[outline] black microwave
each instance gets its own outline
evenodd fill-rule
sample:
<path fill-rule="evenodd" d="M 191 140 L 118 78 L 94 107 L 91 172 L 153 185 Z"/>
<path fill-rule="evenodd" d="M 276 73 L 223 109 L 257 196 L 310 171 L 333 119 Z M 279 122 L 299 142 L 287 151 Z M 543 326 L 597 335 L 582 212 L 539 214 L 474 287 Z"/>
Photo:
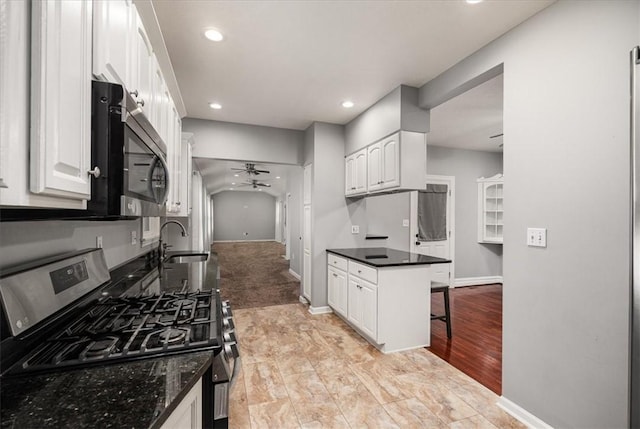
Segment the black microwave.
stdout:
<path fill-rule="evenodd" d="M 98 81 L 92 81 L 92 102 L 91 165 L 95 167 L 92 171 L 91 198 L 87 203 L 87 210 L 61 209 L 14 208 L 0 208 L 0 221 L 67 219 L 115 220 L 147 216 L 164 216 L 169 180 L 166 159 L 166 146 L 157 132 L 145 116 L 140 107 L 122 85 Z"/>
<path fill-rule="evenodd" d="M 94 81 L 92 88 L 93 93 L 92 112 L 92 166 L 96 166 L 99 170 L 92 182 L 92 196 L 88 204 L 88 210 L 95 215 L 132 217 L 137 216 L 164 216 L 169 180 L 166 162 L 166 146 L 156 131 L 142 112 L 140 107 L 122 85 L 110 83 Z"/>

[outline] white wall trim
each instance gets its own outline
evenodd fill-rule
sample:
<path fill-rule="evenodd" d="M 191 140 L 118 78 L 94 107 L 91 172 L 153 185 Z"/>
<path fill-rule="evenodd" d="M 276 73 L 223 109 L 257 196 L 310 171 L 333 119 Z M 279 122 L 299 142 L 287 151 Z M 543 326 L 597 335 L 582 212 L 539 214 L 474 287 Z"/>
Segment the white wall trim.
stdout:
<path fill-rule="evenodd" d="M 536 429 L 552 429 L 554 428 L 527 411 L 518 405 L 507 399 L 503 395 L 498 399 L 497 405 L 509 414 L 524 424 L 529 428 Z"/>
<path fill-rule="evenodd" d="M 328 306 L 316 307 L 310 306 L 309 308 L 309 312 L 313 315 L 332 313 L 332 309 Z"/>
<path fill-rule="evenodd" d="M 246 242 L 277 242 L 276 240 L 272 239 L 259 239 L 257 240 L 216 240 L 212 242 L 215 243 L 227 243 Z"/>
<path fill-rule="evenodd" d="M 289 273 L 299 281 L 301 281 L 301 276 L 293 270 L 294 269 L 289 268 Z"/>
<path fill-rule="evenodd" d="M 479 285 L 483 285 L 497 283 L 503 283 L 503 276 L 485 276 L 483 277 L 476 277 L 458 278 L 454 279 L 452 287 L 473 286 Z"/>
<path fill-rule="evenodd" d="M 299 297 L 299 301 L 303 304 L 308 305 L 306 304 L 310 304 L 309 302 L 304 296 L 300 295 Z"/>

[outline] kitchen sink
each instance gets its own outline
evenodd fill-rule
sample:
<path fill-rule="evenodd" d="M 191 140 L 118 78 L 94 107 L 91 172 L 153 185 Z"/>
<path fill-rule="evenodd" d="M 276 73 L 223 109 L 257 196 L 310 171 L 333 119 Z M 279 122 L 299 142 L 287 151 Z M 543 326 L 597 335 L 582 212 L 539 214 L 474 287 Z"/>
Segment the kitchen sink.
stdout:
<path fill-rule="evenodd" d="M 182 253 L 168 255 L 164 261 L 165 264 L 172 264 L 187 263 L 202 262 L 207 260 L 210 255 L 207 253 L 196 253 L 180 252 Z"/>

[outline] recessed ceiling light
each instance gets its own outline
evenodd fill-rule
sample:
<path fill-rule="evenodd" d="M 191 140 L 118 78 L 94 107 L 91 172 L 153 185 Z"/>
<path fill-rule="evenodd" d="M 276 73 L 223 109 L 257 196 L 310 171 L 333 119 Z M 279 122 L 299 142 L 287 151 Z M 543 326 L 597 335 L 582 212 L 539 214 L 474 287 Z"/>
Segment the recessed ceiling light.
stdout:
<path fill-rule="evenodd" d="M 218 110 L 222 108 L 221 104 L 213 102 L 209 104 L 209 107 L 213 109 Z"/>
<path fill-rule="evenodd" d="M 234 190 L 234 188 L 229 188 L 229 190 Z"/>
<path fill-rule="evenodd" d="M 345 108 L 351 108 L 355 105 L 354 104 L 352 101 L 348 100 L 344 101 L 343 101 L 341 105 Z"/>
<path fill-rule="evenodd" d="M 277 176 L 274 178 L 279 179 L 280 179 L 280 176 Z"/>
<path fill-rule="evenodd" d="M 205 30 L 204 34 L 206 38 L 212 41 L 218 42 L 223 41 L 224 37 L 220 31 L 214 28 L 210 28 Z"/>
<path fill-rule="evenodd" d="M 484 0 L 467 0 L 465 1 L 469 4 L 475 4 L 480 3 Z"/>
<path fill-rule="evenodd" d="M 234 177 L 239 177 L 239 174 L 234 174 Z"/>
<path fill-rule="evenodd" d="M 258 191 L 262 191 L 262 189 L 258 189 Z"/>
<path fill-rule="evenodd" d="M 230 183 L 233 185 L 236 185 L 236 183 L 234 182 Z"/>

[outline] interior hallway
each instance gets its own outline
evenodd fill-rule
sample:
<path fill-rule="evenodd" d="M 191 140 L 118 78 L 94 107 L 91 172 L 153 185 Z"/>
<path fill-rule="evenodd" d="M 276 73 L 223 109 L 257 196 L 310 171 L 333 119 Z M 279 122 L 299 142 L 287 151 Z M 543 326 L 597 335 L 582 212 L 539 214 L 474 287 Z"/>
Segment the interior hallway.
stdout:
<path fill-rule="evenodd" d="M 526 427 L 495 405 L 499 396 L 423 348 L 410 351 L 385 355 L 377 351 L 334 314 L 310 315 L 306 306 L 299 303 L 272 307 L 242 309 L 234 312 L 243 365 L 239 378 L 231 391 L 230 420 L 233 428 L 318 428 L 322 427 L 349 428 L 367 427 L 376 428 L 418 427 L 433 428 L 522 428 Z"/>
<path fill-rule="evenodd" d="M 289 261 L 284 259 L 285 249 L 284 245 L 275 241 L 252 241 L 250 242 L 215 242 L 212 246 L 212 257 L 217 257 L 220 270 L 220 279 L 219 284 L 222 299 L 229 300 L 234 309 L 268 306 L 299 302 L 300 288 L 300 282 L 289 273 Z"/>

